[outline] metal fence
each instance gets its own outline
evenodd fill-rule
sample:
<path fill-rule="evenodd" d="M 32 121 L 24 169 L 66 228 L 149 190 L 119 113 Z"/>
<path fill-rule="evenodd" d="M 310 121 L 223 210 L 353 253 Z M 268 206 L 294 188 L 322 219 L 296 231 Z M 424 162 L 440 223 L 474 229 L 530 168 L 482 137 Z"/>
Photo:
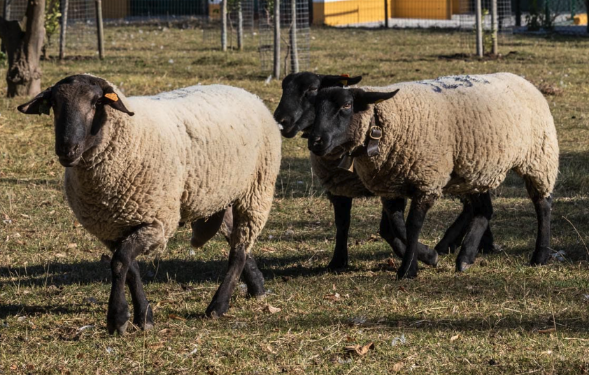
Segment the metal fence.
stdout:
<path fill-rule="evenodd" d="M 294 34 L 296 49 L 295 53 L 298 61 L 298 70 L 305 70 L 309 68 L 310 58 L 310 32 L 309 21 L 310 17 L 308 0 L 280 0 L 281 50 L 281 60 L 283 65 L 281 70 L 285 75 L 295 70 L 291 61 L 293 50 L 292 46 L 293 42 L 291 31 L 294 30 Z M 262 71 L 270 73 L 273 67 L 274 29 L 274 10 L 275 0 L 260 0 L 259 7 L 260 58 Z M 293 25 L 293 4 L 296 8 L 296 12 L 294 12 L 296 22 Z"/>

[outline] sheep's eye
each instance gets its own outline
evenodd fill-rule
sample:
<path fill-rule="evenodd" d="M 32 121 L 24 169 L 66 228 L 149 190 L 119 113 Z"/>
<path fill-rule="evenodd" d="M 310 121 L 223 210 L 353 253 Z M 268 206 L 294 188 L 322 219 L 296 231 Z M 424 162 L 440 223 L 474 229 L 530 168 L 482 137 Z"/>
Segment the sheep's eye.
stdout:
<path fill-rule="evenodd" d="M 317 93 L 318 89 L 317 87 L 310 87 L 307 92 L 310 94 L 314 94 Z"/>
<path fill-rule="evenodd" d="M 353 106 L 352 105 L 351 103 L 347 103 L 343 105 L 342 108 L 343 109 L 349 109 Z"/>

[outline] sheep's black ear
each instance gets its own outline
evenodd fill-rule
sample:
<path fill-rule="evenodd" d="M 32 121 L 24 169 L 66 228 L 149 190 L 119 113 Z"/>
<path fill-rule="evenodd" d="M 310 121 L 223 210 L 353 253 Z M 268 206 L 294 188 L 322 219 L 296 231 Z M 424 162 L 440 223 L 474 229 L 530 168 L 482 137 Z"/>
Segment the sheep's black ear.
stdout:
<path fill-rule="evenodd" d="M 334 87 L 345 87 L 349 85 L 353 85 L 358 83 L 362 80 L 362 76 L 351 77 L 346 74 L 341 75 L 320 75 L 321 81 L 321 88 Z"/>
<path fill-rule="evenodd" d="M 376 104 L 389 99 L 393 98 L 399 91 L 399 89 L 391 92 L 367 92 L 363 90 L 359 89 L 351 89 L 354 99 L 354 109 L 358 108 L 362 110 L 370 104 Z"/>
<path fill-rule="evenodd" d="M 112 90 L 107 90 L 104 94 L 102 98 L 100 99 L 100 103 L 104 105 L 108 105 L 115 109 L 127 114 L 130 116 L 134 116 L 134 112 L 129 111 L 122 102 L 116 93 Z"/>
<path fill-rule="evenodd" d="M 38 115 L 45 114 L 49 115 L 50 113 L 51 106 L 50 102 L 51 98 L 51 87 L 50 87 L 39 94 L 34 98 L 32 100 L 17 107 L 18 111 L 25 114 L 36 114 Z"/>

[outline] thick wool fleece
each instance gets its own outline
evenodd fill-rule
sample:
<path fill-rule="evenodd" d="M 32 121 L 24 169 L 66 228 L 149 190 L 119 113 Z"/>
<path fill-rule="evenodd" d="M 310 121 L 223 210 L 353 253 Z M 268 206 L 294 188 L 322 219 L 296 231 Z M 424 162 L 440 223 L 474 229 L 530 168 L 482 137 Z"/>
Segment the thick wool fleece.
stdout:
<path fill-rule="evenodd" d="M 311 152 L 310 157 L 312 170 L 319 180 L 321 185 L 330 193 L 334 195 L 352 198 L 361 197 L 374 196 L 363 184 L 357 174 L 344 169 L 337 168 L 341 161 L 339 158 L 319 157 Z"/>
<path fill-rule="evenodd" d="M 486 191 L 497 187 L 505 178 L 508 171 L 512 169 L 526 180 L 529 194 L 533 196 L 546 197 L 552 192 L 558 172 L 559 147 L 553 119 L 546 100 L 533 85 L 521 77 L 508 73 L 445 77 L 429 81 L 400 83 L 384 88 L 363 88 L 368 91 L 386 91 L 401 90 L 394 98 L 377 104 L 355 116 L 349 129 L 348 139 L 353 143 L 350 149 L 363 145 L 367 138 L 372 116 L 376 115 L 377 124 L 384 130 L 380 145 L 380 154 L 371 158 L 365 155 L 355 159 L 355 168 L 365 186 L 375 194 L 384 197 L 413 196 L 417 190 L 422 195 L 438 196 L 443 193 L 460 194 Z"/>
<path fill-rule="evenodd" d="M 232 243 L 248 243 L 248 249 L 265 224 L 270 209 L 281 158 L 281 138 L 278 127 L 271 114 L 259 98 L 241 89 L 218 85 L 206 86 L 195 86 L 153 96 L 125 98 L 120 91 L 115 89 L 119 97 L 128 108 L 136 113 L 132 118 L 107 106 L 108 122 L 103 126 L 101 144 L 83 154 L 83 160 L 77 167 L 65 169 L 65 192 L 71 208 L 82 225 L 107 245 L 119 240 L 140 226 L 150 225 L 155 231 L 150 250 L 163 247 L 174 232 L 180 222 L 189 222 L 212 215 L 233 203 L 234 214 L 243 224 L 234 229 Z"/>

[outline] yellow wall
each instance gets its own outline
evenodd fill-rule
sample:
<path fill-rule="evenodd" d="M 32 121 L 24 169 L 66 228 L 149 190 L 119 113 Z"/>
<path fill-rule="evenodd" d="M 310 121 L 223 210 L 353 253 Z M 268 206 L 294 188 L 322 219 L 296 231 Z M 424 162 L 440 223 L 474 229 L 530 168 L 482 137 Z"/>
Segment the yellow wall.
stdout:
<path fill-rule="evenodd" d="M 384 0 L 342 0 L 323 3 L 313 2 L 313 23 L 319 25 L 325 24 L 331 26 L 370 22 L 378 22 L 384 20 Z M 415 0 L 387 0 L 389 8 L 389 17 L 396 18 L 437 19 L 450 19 L 453 12 L 454 4 L 458 4 L 459 0 L 430 0 L 425 4 L 415 5 Z"/>
<path fill-rule="evenodd" d="M 102 4 L 103 18 L 123 18 L 128 17 L 130 4 L 130 0 L 102 0 Z"/>
<path fill-rule="evenodd" d="M 313 3 L 313 23 L 319 25 L 323 24 L 331 26 L 343 25 L 355 23 L 384 21 L 384 0 L 342 0 L 342 1 L 322 3 Z M 389 5 L 389 17 L 391 16 L 390 12 L 392 0 L 387 0 Z"/>
<path fill-rule="evenodd" d="M 393 2 L 393 17 L 398 18 L 430 19 L 450 19 L 452 14 L 452 0 L 430 0 L 425 4 L 420 4 L 414 0 L 397 0 Z"/>

